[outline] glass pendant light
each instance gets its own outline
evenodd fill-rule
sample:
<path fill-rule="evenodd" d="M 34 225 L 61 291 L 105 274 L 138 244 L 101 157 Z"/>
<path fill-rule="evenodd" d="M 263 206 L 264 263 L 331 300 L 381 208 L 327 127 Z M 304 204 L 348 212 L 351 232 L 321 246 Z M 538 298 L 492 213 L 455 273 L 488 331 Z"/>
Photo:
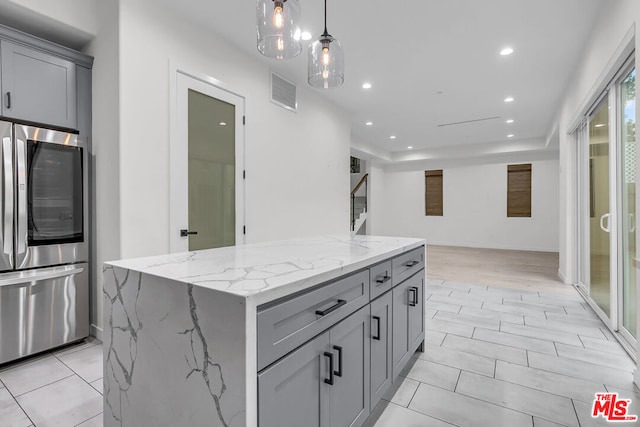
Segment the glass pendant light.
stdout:
<path fill-rule="evenodd" d="M 344 53 L 340 42 L 329 34 L 327 30 L 327 8 L 325 0 L 325 17 L 324 15 L 325 28 L 323 33 L 318 40 L 309 46 L 308 69 L 308 83 L 312 86 L 318 88 L 327 89 L 341 86 L 344 81 Z"/>
<path fill-rule="evenodd" d="M 298 0 L 257 0 L 257 8 L 256 12 L 257 24 L 257 48 L 260 53 L 268 57 L 278 59 L 290 59 L 300 54 L 302 50 L 301 37 L 301 31 L 299 26 L 300 10 L 300 5 Z"/>

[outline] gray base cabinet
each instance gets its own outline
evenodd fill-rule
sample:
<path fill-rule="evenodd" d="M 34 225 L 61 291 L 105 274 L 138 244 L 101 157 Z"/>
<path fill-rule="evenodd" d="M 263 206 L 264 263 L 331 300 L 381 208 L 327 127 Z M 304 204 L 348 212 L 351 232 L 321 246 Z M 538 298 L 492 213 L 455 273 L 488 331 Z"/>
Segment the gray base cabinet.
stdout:
<path fill-rule="evenodd" d="M 392 293 L 388 292 L 371 303 L 371 370 L 370 405 L 372 410 L 382 398 L 392 384 L 392 335 L 391 331 L 392 309 Z"/>
<path fill-rule="evenodd" d="M 394 382 L 411 357 L 416 348 L 424 339 L 424 274 L 416 274 L 397 286 L 392 290 L 393 304 L 393 319 L 392 323 L 393 333 L 393 376 Z"/>
<path fill-rule="evenodd" d="M 370 389 L 369 380 L 369 306 L 363 308 L 265 370 L 258 375 L 259 409 L 259 426 L 264 427 L 309 426 L 362 426 L 370 412 L 369 393 Z"/>
<path fill-rule="evenodd" d="M 13 119 L 45 124 L 71 129 L 77 129 L 76 82 L 76 64 L 60 57 L 18 44 L 3 40 L 0 43 L 2 105 L 2 116 Z"/>
<path fill-rule="evenodd" d="M 330 389 L 330 400 L 331 426 L 361 426 L 369 415 L 370 409 L 369 393 L 370 389 L 370 336 L 369 305 L 333 327 L 330 331 L 330 351 L 335 354 L 334 369 L 334 384 Z"/>
<path fill-rule="evenodd" d="M 258 390 L 259 400 L 258 404 L 259 426 L 263 427 L 294 426 L 323 427 L 329 427 L 329 408 L 328 389 L 329 385 L 324 382 L 324 378 L 329 378 L 328 364 L 324 352 L 329 349 L 329 333 L 327 332 L 317 337 L 258 375 Z"/>
<path fill-rule="evenodd" d="M 258 387 L 258 427 L 361 427 L 373 409 L 380 401 L 425 338 L 424 318 L 424 246 L 304 292 L 258 307 L 257 319 Z"/>

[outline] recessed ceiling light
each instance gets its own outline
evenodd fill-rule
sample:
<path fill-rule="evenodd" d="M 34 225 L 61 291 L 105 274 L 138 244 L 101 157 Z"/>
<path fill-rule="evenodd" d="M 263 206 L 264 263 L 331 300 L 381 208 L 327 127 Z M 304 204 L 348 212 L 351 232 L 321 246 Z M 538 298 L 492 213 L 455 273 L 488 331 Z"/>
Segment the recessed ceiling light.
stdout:
<path fill-rule="evenodd" d="M 390 136 L 389 138 L 393 140 L 394 139 L 396 139 L 396 136 L 394 135 Z"/>
<path fill-rule="evenodd" d="M 509 124 L 514 123 L 514 120 L 513 119 L 509 119 L 505 121 L 507 122 L 505 123 Z"/>
<path fill-rule="evenodd" d="M 514 98 L 512 97 L 508 97 L 504 99 L 505 104 L 506 103 L 509 103 L 514 101 Z"/>
<path fill-rule="evenodd" d="M 312 34 L 308 31 L 303 31 L 301 35 L 301 39 L 305 41 L 311 40 L 312 38 Z"/>
<path fill-rule="evenodd" d="M 221 126 L 225 126 L 228 124 L 225 122 L 220 122 L 219 125 Z"/>
<path fill-rule="evenodd" d="M 370 121 L 365 123 L 367 126 L 372 126 L 373 124 L 374 123 Z"/>
<path fill-rule="evenodd" d="M 514 136 L 514 134 L 511 134 L 507 135 L 507 138 L 513 138 Z"/>
<path fill-rule="evenodd" d="M 606 124 L 602 123 L 598 124 L 597 125 L 596 123 L 595 128 L 600 128 L 606 126 Z"/>
<path fill-rule="evenodd" d="M 367 83 L 363 83 L 362 86 L 363 89 L 370 89 L 372 87 L 371 83 L 365 82 Z"/>
<path fill-rule="evenodd" d="M 407 149 L 411 150 L 412 148 L 413 150 L 413 146 L 408 146 Z"/>
<path fill-rule="evenodd" d="M 505 47 L 500 51 L 500 55 L 505 56 L 512 54 L 514 51 L 514 49 L 510 47 Z"/>

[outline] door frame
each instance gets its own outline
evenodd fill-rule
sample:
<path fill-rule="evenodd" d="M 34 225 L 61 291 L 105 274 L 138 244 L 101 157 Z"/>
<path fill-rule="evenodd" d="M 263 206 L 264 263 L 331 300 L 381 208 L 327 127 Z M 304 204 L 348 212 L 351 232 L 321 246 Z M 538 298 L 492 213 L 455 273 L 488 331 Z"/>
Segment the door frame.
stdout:
<path fill-rule="evenodd" d="M 612 300 L 612 307 L 615 303 L 616 311 L 616 318 L 613 322 L 614 330 L 622 335 L 623 338 L 635 347 L 636 340 L 624 326 L 623 316 L 624 314 L 624 304 L 623 300 L 624 294 L 624 261 L 623 232 L 621 219 L 626 213 L 623 211 L 616 214 L 616 218 L 617 232 L 616 237 L 617 245 L 616 250 L 621 256 L 618 257 L 616 265 L 617 281 L 615 288 L 616 298 Z M 622 138 L 622 118 L 623 112 L 620 111 L 621 85 L 625 78 L 636 68 L 635 61 L 635 51 L 625 62 L 616 75 L 612 83 L 613 87 L 614 97 L 617 101 L 615 107 L 611 111 L 611 115 L 615 124 L 615 129 L 612 129 L 616 139 L 616 158 L 617 166 L 615 179 L 617 184 L 623 184 L 623 167 L 621 163 L 622 155 L 624 149 Z M 616 207 L 622 207 L 623 191 L 622 185 L 616 185 L 615 195 Z M 636 293 L 638 289 L 638 281 L 636 277 Z M 638 141 L 636 137 L 636 153 L 638 153 L 637 145 Z M 636 305 L 636 313 L 639 309 Z M 637 268 L 632 265 L 631 269 Z"/>
<path fill-rule="evenodd" d="M 169 97 L 170 101 L 169 122 L 170 129 L 169 154 L 169 221 L 168 228 L 170 253 L 183 252 L 188 252 L 188 237 L 179 236 L 179 230 L 188 226 L 188 171 L 184 171 L 188 164 L 188 153 L 183 144 L 187 137 L 188 127 L 188 110 L 179 107 L 188 97 L 179 95 L 179 88 L 183 85 L 190 89 L 235 105 L 235 155 L 236 163 L 235 176 L 235 241 L 237 246 L 245 243 L 246 219 L 245 209 L 246 203 L 246 197 L 244 173 L 245 167 L 245 146 L 246 138 L 244 121 L 246 104 L 245 97 L 241 95 L 219 80 L 206 74 L 197 73 L 183 67 L 170 63 L 169 70 L 170 93 Z"/>
<path fill-rule="evenodd" d="M 584 218 L 589 209 L 588 202 L 588 194 L 583 187 L 578 186 L 577 190 L 578 196 L 577 201 L 579 218 L 578 223 L 578 269 L 577 286 L 583 290 L 589 304 L 605 324 L 616 334 L 618 339 L 626 347 L 635 348 L 636 340 L 623 325 L 622 317 L 623 309 L 622 302 L 623 288 L 623 245 L 622 233 L 620 208 L 622 204 L 622 170 L 621 159 L 623 148 L 621 142 L 621 116 L 618 102 L 620 98 L 620 84 L 623 80 L 635 66 L 635 52 L 633 50 L 611 78 L 601 94 L 595 100 L 585 116 L 586 138 L 578 138 L 577 142 L 583 146 L 577 146 L 577 169 L 578 183 L 588 183 L 588 165 L 584 162 L 588 161 L 589 139 L 588 125 L 604 98 L 608 100 L 609 108 L 609 219 L 610 277 L 610 316 L 606 315 L 590 296 L 590 288 L 580 281 L 581 277 L 589 278 L 589 269 L 584 267 L 588 264 L 584 258 L 589 253 L 589 234 L 585 235 L 579 232 L 584 230 Z M 580 133 L 580 125 L 575 129 Z"/>

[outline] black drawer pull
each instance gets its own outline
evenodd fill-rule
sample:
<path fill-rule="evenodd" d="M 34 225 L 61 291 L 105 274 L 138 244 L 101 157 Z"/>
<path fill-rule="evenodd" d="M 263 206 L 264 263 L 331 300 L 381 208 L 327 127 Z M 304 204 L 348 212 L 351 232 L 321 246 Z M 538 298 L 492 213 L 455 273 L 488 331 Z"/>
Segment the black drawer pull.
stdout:
<path fill-rule="evenodd" d="M 340 346 L 333 346 L 334 350 L 338 351 L 338 370 L 334 371 L 335 376 L 342 377 L 342 364 L 343 366 L 342 359 L 342 347 Z"/>
<path fill-rule="evenodd" d="M 383 284 L 391 280 L 391 277 L 387 275 L 386 275 L 381 278 L 382 279 L 378 279 L 375 281 L 379 284 Z"/>
<path fill-rule="evenodd" d="M 409 289 L 411 300 L 409 304 L 412 306 L 416 306 L 419 302 L 419 292 L 418 287 L 411 287 Z"/>
<path fill-rule="evenodd" d="M 7 92 L 7 102 L 6 106 L 7 104 L 7 109 L 11 109 L 11 92 Z"/>
<path fill-rule="evenodd" d="M 339 299 L 336 304 L 324 310 L 316 310 L 315 313 L 317 315 L 324 316 L 334 311 L 340 307 L 346 304 L 348 302 L 345 300 Z"/>
<path fill-rule="evenodd" d="M 381 341 L 380 330 L 380 326 L 381 318 L 378 316 L 373 316 L 372 319 L 377 321 L 376 334 L 376 335 L 371 337 L 375 340 Z"/>
<path fill-rule="evenodd" d="M 410 306 L 416 306 L 417 302 L 417 292 L 418 292 L 416 287 L 412 287 L 408 289 L 409 303 Z"/>
<path fill-rule="evenodd" d="M 334 385 L 334 380 L 333 353 L 329 352 L 324 352 L 324 356 L 329 358 L 329 379 L 324 378 L 324 383 L 331 385 Z"/>
<path fill-rule="evenodd" d="M 420 263 L 419 261 L 414 260 L 412 261 L 411 261 L 405 264 L 405 267 L 411 268 Z"/>

